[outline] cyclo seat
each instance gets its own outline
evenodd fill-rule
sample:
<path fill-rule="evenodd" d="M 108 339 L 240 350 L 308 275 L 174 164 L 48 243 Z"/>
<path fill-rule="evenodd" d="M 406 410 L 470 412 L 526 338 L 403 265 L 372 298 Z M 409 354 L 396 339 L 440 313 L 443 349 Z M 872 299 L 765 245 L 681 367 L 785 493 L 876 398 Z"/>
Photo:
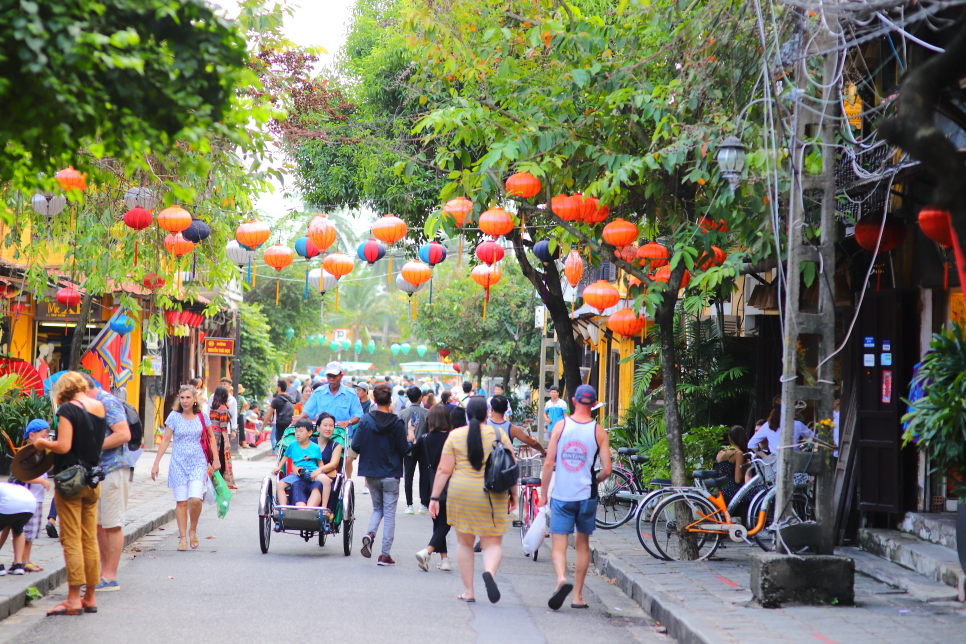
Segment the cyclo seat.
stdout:
<path fill-rule="evenodd" d="M 639 450 L 635 448 L 623 447 L 617 450 L 618 454 L 623 455 L 636 455 Z"/>
<path fill-rule="evenodd" d="M 629 460 L 636 464 L 646 464 L 650 459 L 646 456 L 632 455 Z"/>
<path fill-rule="evenodd" d="M 698 470 L 693 472 L 693 478 L 697 480 L 708 480 L 720 477 L 721 475 L 718 471 L 714 470 Z"/>
<path fill-rule="evenodd" d="M 542 483 L 541 478 L 535 477 L 525 477 L 520 480 L 520 485 L 541 485 Z"/>

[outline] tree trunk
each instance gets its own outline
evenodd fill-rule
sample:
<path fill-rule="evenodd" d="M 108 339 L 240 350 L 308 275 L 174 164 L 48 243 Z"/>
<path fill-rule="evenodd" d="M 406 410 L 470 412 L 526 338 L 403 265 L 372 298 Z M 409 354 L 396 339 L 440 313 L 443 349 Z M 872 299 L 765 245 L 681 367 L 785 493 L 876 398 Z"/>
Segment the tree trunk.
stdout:
<path fill-rule="evenodd" d="M 87 325 L 89 321 L 93 297 L 89 291 L 84 293 L 82 300 L 81 308 L 75 330 L 70 352 L 68 367 L 69 370 L 75 371 L 79 369 L 82 356 L 83 344 L 86 333 Z"/>

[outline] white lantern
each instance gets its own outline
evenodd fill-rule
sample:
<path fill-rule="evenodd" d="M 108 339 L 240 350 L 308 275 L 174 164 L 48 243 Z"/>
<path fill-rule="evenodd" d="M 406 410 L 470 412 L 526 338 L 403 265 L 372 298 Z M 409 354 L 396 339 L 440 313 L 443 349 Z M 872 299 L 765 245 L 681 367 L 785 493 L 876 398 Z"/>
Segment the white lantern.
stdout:
<path fill-rule="evenodd" d="M 150 188 L 144 187 L 133 187 L 127 191 L 124 198 L 125 204 L 128 210 L 132 209 L 136 207 L 140 207 L 150 211 L 154 209 L 157 201 L 156 195 Z"/>
<path fill-rule="evenodd" d="M 733 193 L 741 177 L 745 163 L 745 147 L 741 140 L 734 136 L 730 136 L 722 141 L 719 145 L 719 150 L 716 158 L 721 174 L 729 183 Z"/>
<path fill-rule="evenodd" d="M 395 283 L 397 288 L 411 297 L 414 294 L 420 291 L 426 283 L 420 284 L 419 286 L 415 286 L 405 280 L 401 273 L 397 275 Z"/>
<path fill-rule="evenodd" d="M 468 370 L 470 374 L 475 375 L 479 372 L 480 368 L 480 364 L 476 361 L 468 362 Z"/>
<path fill-rule="evenodd" d="M 226 246 L 226 253 L 231 262 L 239 266 L 243 266 L 256 257 L 256 251 L 244 248 L 235 240 L 231 240 Z"/>
<path fill-rule="evenodd" d="M 309 286 L 317 292 L 324 293 L 337 287 L 338 279 L 330 273 L 320 268 L 316 268 L 309 271 L 308 276 Z M 321 289 L 320 286 L 320 279 L 321 281 Z"/>
<path fill-rule="evenodd" d="M 46 217 L 51 218 L 55 216 L 59 213 L 66 207 L 67 201 L 65 196 L 60 194 L 55 195 L 47 193 L 37 192 L 32 199 L 32 207 L 38 213 Z"/>

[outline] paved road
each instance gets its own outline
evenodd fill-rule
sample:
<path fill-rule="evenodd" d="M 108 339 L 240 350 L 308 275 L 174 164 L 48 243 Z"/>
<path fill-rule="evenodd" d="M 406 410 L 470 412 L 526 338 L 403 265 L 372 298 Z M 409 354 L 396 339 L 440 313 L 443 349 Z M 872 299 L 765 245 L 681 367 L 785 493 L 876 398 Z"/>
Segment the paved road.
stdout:
<path fill-rule="evenodd" d="M 419 570 L 412 554 L 424 545 L 431 531 L 429 516 L 399 514 L 393 554 L 398 563 L 395 568 L 381 567 L 359 555 L 359 541 L 371 510 L 369 496 L 357 495 L 359 514 L 354 552 L 349 558 L 342 555 L 341 541 L 329 541 L 324 548 L 293 535 L 273 535 L 270 554 L 259 553 L 256 516 L 257 483 L 270 466 L 266 462 L 234 463 L 241 487 L 225 520 L 218 520 L 207 507 L 201 521 L 202 547 L 196 552 L 178 553 L 174 522 L 148 535 L 129 550 L 120 572 L 121 592 L 99 594 L 99 614 L 45 619 L 42 614 L 63 597 L 66 587 L 0 624 L 0 640 L 20 644 L 66 642 L 100 644 L 106 641 L 145 644 L 237 642 L 266 643 L 331 640 L 351 644 L 427 644 L 459 642 L 538 644 L 641 642 L 672 642 L 625 595 L 604 579 L 594 576 L 585 595 L 592 608 L 587 611 L 563 610 L 555 614 L 545 606 L 554 579 L 546 546 L 538 563 L 522 556 L 516 532 L 508 534 L 506 554 L 498 579 L 503 597 L 497 605 L 489 604 L 477 569 L 477 596 L 483 600 L 469 606 L 454 599 L 461 589 L 458 573 L 436 571 L 434 558 L 430 574 Z"/>

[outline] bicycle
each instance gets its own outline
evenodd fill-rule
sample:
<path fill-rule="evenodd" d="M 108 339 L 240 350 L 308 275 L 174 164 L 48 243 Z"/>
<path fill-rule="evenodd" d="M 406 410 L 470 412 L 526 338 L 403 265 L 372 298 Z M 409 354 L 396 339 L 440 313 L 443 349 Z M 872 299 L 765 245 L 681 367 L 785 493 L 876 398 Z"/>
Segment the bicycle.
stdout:
<path fill-rule="evenodd" d="M 654 479 L 647 485 L 641 483 L 641 466 L 649 461 L 647 457 L 638 455 L 638 450 L 634 448 L 619 448 L 613 463 L 612 473 L 606 480 L 598 485 L 598 501 L 595 525 L 602 529 L 614 529 L 625 524 L 638 514 L 642 500 L 656 488 L 670 487 L 670 479 Z M 630 462 L 630 469 L 624 466 L 625 459 Z"/>
<path fill-rule="evenodd" d="M 513 522 L 515 527 L 520 527 L 521 544 L 538 513 L 542 482 L 541 478 L 529 475 L 542 469 L 542 459 L 537 457 L 518 460 L 521 476 L 518 486 L 518 513 L 519 519 Z M 533 562 L 538 560 L 539 550 L 532 552 Z"/>

